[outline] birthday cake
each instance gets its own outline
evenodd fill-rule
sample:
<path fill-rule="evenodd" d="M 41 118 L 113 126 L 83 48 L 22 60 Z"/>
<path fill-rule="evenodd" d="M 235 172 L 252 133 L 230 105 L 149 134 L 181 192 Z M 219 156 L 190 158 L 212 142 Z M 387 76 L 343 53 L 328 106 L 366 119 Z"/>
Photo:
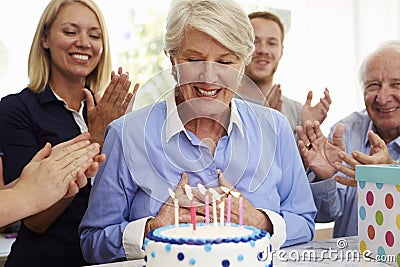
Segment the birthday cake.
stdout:
<path fill-rule="evenodd" d="M 252 226 L 240 226 L 236 224 L 226 224 L 223 226 L 208 225 L 201 223 L 196 225 L 196 230 L 193 229 L 191 224 L 179 224 L 179 227 L 172 225 L 155 229 L 148 234 L 143 246 L 145 253 L 145 257 L 146 267 L 160 267 L 199 266 L 203 267 L 210 266 L 214 267 L 219 266 L 223 267 L 248 266 L 256 267 L 261 266 L 265 267 L 272 266 L 271 246 L 269 241 L 270 233 Z"/>

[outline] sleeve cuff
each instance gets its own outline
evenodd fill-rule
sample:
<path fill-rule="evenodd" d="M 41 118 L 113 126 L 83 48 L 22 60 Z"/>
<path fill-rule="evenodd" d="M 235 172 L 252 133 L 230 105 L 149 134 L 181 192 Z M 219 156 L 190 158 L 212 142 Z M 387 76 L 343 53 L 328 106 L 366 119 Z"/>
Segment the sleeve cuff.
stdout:
<path fill-rule="evenodd" d="M 286 224 L 282 216 L 279 214 L 270 210 L 264 209 L 258 209 L 264 212 L 269 218 L 273 226 L 273 234 L 270 239 L 271 244 L 272 246 L 272 250 L 279 250 L 286 240 Z"/>
<path fill-rule="evenodd" d="M 145 230 L 145 226 L 148 219 L 153 217 L 146 217 L 141 219 L 131 222 L 127 225 L 123 233 L 122 239 L 122 243 L 125 253 L 127 260 L 142 259 L 145 255 L 142 249 L 143 243 L 143 238 Z"/>

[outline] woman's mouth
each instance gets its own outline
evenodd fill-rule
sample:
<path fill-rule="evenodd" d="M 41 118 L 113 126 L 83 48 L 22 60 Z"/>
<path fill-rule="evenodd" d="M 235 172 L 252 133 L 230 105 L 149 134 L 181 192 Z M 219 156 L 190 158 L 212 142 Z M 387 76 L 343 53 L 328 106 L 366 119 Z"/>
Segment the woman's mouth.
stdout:
<path fill-rule="evenodd" d="M 207 97 L 213 97 L 217 95 L 222 89 L 210 90 L 204 90 L 199 88 L 195 86 L 194 85 L 195 90 L 202 96 Z"/>

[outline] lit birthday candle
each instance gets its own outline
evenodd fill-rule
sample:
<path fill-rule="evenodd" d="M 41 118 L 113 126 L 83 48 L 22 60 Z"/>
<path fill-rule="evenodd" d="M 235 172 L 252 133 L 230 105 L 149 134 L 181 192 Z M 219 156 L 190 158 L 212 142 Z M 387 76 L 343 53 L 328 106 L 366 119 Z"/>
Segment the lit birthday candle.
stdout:
<path fill-rule="evenodd" d="M 194 199 L 193 195 L 191 191 L 191 187 L 189 185 L 185 184 L 185 191 L 187 196 L 190 201 L 190 220 L 193 227 L 193 230 L 196 230 L 196 212 L 194 204 Z"/>
<path fill-rule="evenodd" d="M 227 199 L 228 199 L 227 208 L 227 224 L 229 225 L 231 222 L 231 210 L 232 196 L 229 189 L 223 186 L 221 186 L 222 191 L 224 191 L 224 193 L 228 194 Z"/>
<path fill-rule="evenodd" d="M 218 226 L 218 219 L 217 212 L 216 201 L 220 199 L 221 196 L 212 188 L 209 189 L 209 190 L 212 195 L 212 200 L 213 216 L 213 220 L 214 226 Z"/>
<path fill-rule="evenodd" d="M 205 221 L 206 225 L 209 225 L 209 196 L 208 196 L 206 188 L 201 184 L 199 182 L 198 187 L 199 191 L 204 195 L 205 195 Z"/>
<path fill-rule="evenodd" d="M 225 203 L 223 199 L 221 199 L 220 203 L 218 205 L 220 212 L 220 226 L 223 226 L 224 224 L 225 208 Z"/>
<path fill-rule="evenodd" d="M 175 224 L 175 228 L 178 228 L 179 226 L 179 207 L 178 200 L 175 196 L 174 190 L 173 192 L 172 189 L 168 188 L 169 193 L 172 198 L 173 198 L 174 202 L 174 216 Z"/>

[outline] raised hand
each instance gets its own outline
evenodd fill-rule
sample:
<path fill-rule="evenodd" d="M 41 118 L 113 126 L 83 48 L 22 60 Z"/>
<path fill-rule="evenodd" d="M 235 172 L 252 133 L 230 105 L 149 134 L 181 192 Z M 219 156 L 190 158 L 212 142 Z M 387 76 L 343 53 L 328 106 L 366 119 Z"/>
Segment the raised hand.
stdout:
<path fill-rule="evenodd" d="M 304 126 L 306 121 L 308 120 L 313 122 L 314 121 L 319 121 L 320 124 L 322 124 L 326 117 L 330 107 L 330 105 L 332 102 L 329 92 L 330 91 L 326 88 L 324 91 L 324 98 L 320 98 L 320 100 L 316 105 L 312 107 L 311 104 L 313 95 L 312 91 L 309 91 L 307 95 L 307 99 L 301 111 L 301 117 L 302 125 Z"/>
<path fill-rule="evenodd" d="M 140 85 L 136 83 L 132 94 L 129 90 L 131 83 L 128 73 L 122 73 L 122 68 L 119 68 L 117 75 L 113 70 L 111 77 L 111 82 L 107 87 L 102 97 L 97 93 L 92 96 L 92 93 L 87 89 L 83 89 L 86 96 L 87 102 L 88 125 L 89 131 L 91 134 L 91 141 L 99 143 L 102 147 L 106 127 L 110 122 L 120 117 L 129 111 L 129 110 L 133 105 L 129 102 L 134 101 L 134 97 Z"/>
<path fill-rule="evenodd" d="M 339 158 L 338 153 L 345 150 L 345 144 L 343 140 L 344 128 L 345 130 L 344 124 L 340 123 L 337 125 L 333 133 L 333 141 L 330 140 L 323 135 L 318 121 L 310 122 L 312 121 L 305 121 L 305 129 L 301 126 L 297 126 L 296 130 L 299 138 L 298 143 L 298 147 L 302 157 L 306 164 L 312 169 L 319 179 L 327 179 L 333 176 L 337 172 L 334 163 L 343 161 Z"/>
<path fill-rule="evenodd" d="M 356 187 L 357 185 L 357 181 L 355 178 L 355 166 L 358 165 L 383 164 L 390 164 L 394 163 L 394 162 L 389 153 L 386 145 L 384 141 L 376 134 L 370 130 L 368 132 L 368 138 L 371 144 L 370 153 L 367 155 L 358 151 L 353 151 L 350 155 L 343 152 L 339 152 L 339 157 L 347 164 L 345 165 L 341 163 L 336 163 L 335 166 L 337 170 L 348 176 L 348 178 L 340 176 L 336 176 L 334 177 L 336 181 L 347 186 Z"/>
<path fill-rule="evenodd" d="M 264 105 L 266 106 L 274 109 L 280 111 L 282 110 L 282 93 L 281 89 L 280 84 L 274 84 L 268 92 L 265 97 L 265 103 Z"/>

